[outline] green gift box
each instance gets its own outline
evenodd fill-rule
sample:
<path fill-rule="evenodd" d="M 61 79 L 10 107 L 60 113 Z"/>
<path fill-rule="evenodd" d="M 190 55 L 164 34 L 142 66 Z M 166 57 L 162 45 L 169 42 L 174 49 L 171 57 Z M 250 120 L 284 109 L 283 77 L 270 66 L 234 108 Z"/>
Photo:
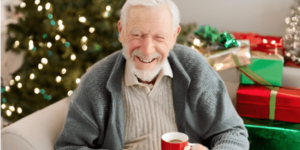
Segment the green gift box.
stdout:
<path fill-rule="evenodd" d="M 299 150 L 300 148 L 300 124 L 283 122 L 277 121 L 264 120 L 251 118 L 247 118 L 243 117 L 244 123 L 248 131 L 249 137 L 250 146 L 250 150 L 284 150 L 288 149 L 289 150 Z"/>
<path fill-rule="evenodd" d="M 254 51 L 250 53 L 252 53 L 251 64 L 248 64 L 247 67 L 253 72 L 274 86 L 282 86 L 283 67 L 284 61 L 283 63 L 283 58 L 281 55 L 275 54 L 269 55 L 265 53 L 261 52 Z M 253 81 L 245 75 L 243 74 L 241 74 L 241 84 L 255 84 L 254 81 Z"/>

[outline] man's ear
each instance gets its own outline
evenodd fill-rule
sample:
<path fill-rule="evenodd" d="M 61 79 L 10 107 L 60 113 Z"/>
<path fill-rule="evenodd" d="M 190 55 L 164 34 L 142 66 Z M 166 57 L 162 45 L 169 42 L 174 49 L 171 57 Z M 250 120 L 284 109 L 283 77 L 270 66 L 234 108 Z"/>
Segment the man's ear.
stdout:
<path fill-rule="evenodd" d="M 176 44 L 177 38 L 181 30 L 181 26 L 179 24 L 178 27 L 175 29 L 174 34 L 174 44 Z"/>
<path fill-rule="evenodd" d="M 118 30 L 119 34 L 118 38 L 121 43 L 122 43 L 122 39 L 123 41 L 122 36 L 122 28 L 123 30 L 122 26 L 121 21 L 120 19 L 118 22 Z"/>

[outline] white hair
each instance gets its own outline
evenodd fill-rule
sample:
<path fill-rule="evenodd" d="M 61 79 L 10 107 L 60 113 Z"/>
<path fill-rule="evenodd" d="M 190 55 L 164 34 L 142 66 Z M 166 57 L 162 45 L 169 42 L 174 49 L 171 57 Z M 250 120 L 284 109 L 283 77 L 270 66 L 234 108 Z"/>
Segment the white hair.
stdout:
<path fill-rule="evenodd" d="M 142 6 L 150 7 L 162 5 L 166 5 L 169 9 L 171 13 L 172 17 L 172 24 L 174 29 L 175 29 L 179 26 L 180 20 L 180 14 L 178 8 L 175 3 L 171 0 L 126 0 L 126 1 L 121 10 L 120 18 L 122 27 L 124 28 L 127 22 L 128 13 L 131 6 L 141 5 Z"/>

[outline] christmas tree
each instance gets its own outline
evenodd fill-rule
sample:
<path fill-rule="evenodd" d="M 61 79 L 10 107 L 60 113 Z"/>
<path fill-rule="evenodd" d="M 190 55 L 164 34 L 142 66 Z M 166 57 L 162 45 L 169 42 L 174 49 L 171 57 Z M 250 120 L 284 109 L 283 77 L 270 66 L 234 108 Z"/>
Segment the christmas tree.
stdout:
<path fill-rule="evenodd" d="M 300 0 L 295 0 L 294 4 L 292 5 L 291 10 L 290 16 L 285 19 L 285 21 L 288 26 L 286 29 L 286 34 L 283 38 L 284 42 L 284 45 L 286 49 L 286 58 L 291 60 L 294 62 L 298 65 L 300 65 Z"/>
<path fill-rule="evenodd" d="M 80 81 L 80 78 L 88 69 L 94 63 L 115 51 L 121 49 L 121 45 L 118 41 L 118 36 L 117 23 L 119 19 L 119 12 L 125 1 L 126 0 L 47 0 L 43 1 L 37 0 L 24 0 L 20 5 L 16 7 L 16 13 L 22 14 L 22 16 L 17 24 L 8 24 L 8 39 L 6 45 L 6 50 L 18 53 L 24 53 L 24 61 L 22 67 L 12 75 L 12 79 L 7 86 L 2 83 L 1 92 L 1 101 L 2 99 L 1 110 L 2 116 L 13 122 L 36 111 L 45 107 L 63 98 L 71 95 Z"/>

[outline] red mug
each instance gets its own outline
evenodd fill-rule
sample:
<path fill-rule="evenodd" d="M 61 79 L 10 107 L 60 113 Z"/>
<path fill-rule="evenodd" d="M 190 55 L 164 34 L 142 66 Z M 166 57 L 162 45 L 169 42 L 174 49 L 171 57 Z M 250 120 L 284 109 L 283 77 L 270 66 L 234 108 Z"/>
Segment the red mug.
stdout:
<path fill-rule="evenodd" d="M 188 147 L 188 136 L 186 134 L 178 132 L 170 132 L 162 135 L 161 140 L 161 150 L 184 150 L 187 145 Z"/>

